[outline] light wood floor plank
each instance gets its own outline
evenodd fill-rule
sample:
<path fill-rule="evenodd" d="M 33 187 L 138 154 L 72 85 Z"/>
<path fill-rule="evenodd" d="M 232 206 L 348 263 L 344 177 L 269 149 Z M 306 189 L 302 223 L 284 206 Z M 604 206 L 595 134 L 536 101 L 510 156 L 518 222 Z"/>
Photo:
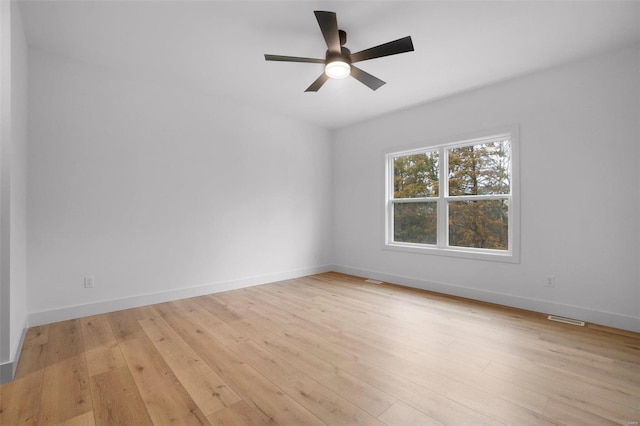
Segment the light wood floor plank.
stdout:
<path fill-rule="evenodd" d="M 265 426 L 274 422 L 268 423 L 263 421 L 258 413 L 253 409 L 243 400 L 241 400 L 209 416 L 208 419 L 213 426 Z"/>
<path fill-rule="evenodd" d="M 180 337 L 162 318 L 153 318 L 139 321 L 141 326 L 160 354 L 167 363 L 197 405 L 206 417 L 240 400 L 237 394 L 230 389 L 227 385 Z"/>
<path fill-rule="evenodd" d="M 82 333 L 86 354 L 88 371 L 90 376 L 93 376 L 114 369 L 127 366 L 123 357 L 117 340 L 113 331 L 108 317 L 104 315 L 98 315 L 80 319 Z"/>
<path fill-rule="evenodd" d="M 64 421 L 56 424 L 55 426 L 95 426 L 94 414 L 93 410 Z"/>
<path fill-rule="evenodd" d="M 444 423 L 453 425 L 460 424 L 495 425 L 501 423 L 465 406 L 417 384 L 401 375 L 386 369 L 377 367 L 361 357 L 347 352 L 338 344 L 333 343 L 307 331 L 299 331 L 294 328 L 285 328 L 279 333 L 284 337 L 303 349 L 315 354 L 372 386 L 376 387 L 397 398 L 402 400 L 419 409 L 426 414 Z"/>
<path fill-rule="evenodd" d="M 125 342 L 129 340 L 134 340 L 145 336 L 144 332 L 138 322 L 138 318 L 135 311 L 132 309 L 126 310 L 118 311 L 107 314 L 107 315 L 112 326 L 112 329 L 119 343 Z"/>
<path fill-rule="evenodd" d="M 216 294 L 126 310 L 31 328 L 26 334 L 15 381 L 0 386 L 0 425 L 161 425 L 165 424 L 262 425 L 511 425 L 631 425 L 640 423 L 640 334 L 591 324 L 579 327 L 547 321 L 545 315 L 388 284 L 369 284 L 362 278 L 336 273 L 325 273 Z"/>
<path fill-rule="evenodd" d="M 199 298 L 195 299 L 187 299 L 174 302 L 174 305 L 182 311 L 187 312 L 190 319 L 200 324 L 219 340 L 225 344 L 230 344 L 245 340 L 248 338 L 234 329 L 207 310 L 198 302 Z"/>
<path fill-rule="evenodd" d="M 15 380 L 0 387 L 0 425 L 8 424 L 33 425 L 42 423 L 41 414 L 41 398 L 46 361 L 49 325 L 30 328 L 26 336 L 16 373 Z"/>
<path fill-rule="evenodd" d="M 41 400 L 44 378 L 44 366 L 43 368 L 13 381 L 0 386 L 0 425 L 32 425 L 45 424 L 41 415 Z"/>
<path fill-rule="evenodd" d="M 214 371 L 222 377 L 225 382 L 253 408 L 260 414 L 264 422 L 271 423 L 309 425 L 317 425 L 324 424 L 317 417 L 304 408 L 285 393 L 237 356 L 199 324 L 193 322 L 183 316 L 173 308 L 171 303 L 156 306 L 164 318 L 174 329 Z"/>
<path fill-rule="evenodd" d="M 543 392 L 551 397 L 588 412 L 618 423 L 626 422 L 630 419 L 640 419 L 640 399 L 622 392 L 617 392 L 611 388 L 592 385 L 580 380 L 573 380 L 565 378 L 562 372 L 551 372 L 544 376 L 530 373 L 517 368 L 501 365 L 497 363 L 491 363 L 486 370 L 487 374 L 509 381 L 517 381 L 520 385 Z"/>
<path fill-rule="evenodd" d="M 284 338 L 272 333 L 267 333 L 258 340 L 259 344 L 279 356 L 292 366 L 305 373 L 336 393 L 374 416 L 378 416 L 393 404 L 397 399 L 368 384 L 314 355 L 296 346 Z"/>
<path fill-rule="evenodd" d="M 596 425 L 601 426 L 614 425 L 618 425 L 622 424 L 627 425 L 633 425 L 633 419 L 622 423 L 613 421 L 591 413 L 561 401 L 551 398 L 549 401 L 545 410 L 545 414 L 555 419 L 562 424 L 571 425 Z"/>
<path fill-rule="evenodd" d="M 206 309 L 218 318 L 225 322 L 232 321 L 242 318 L 242 315 L 231 308 L 222 303 L 213 295 L 207 295 L 209 296 L 204 296 L 198 299 L 199 303 Z"/>
<path fill-rule="evenodd" d="M 382 423 L 366 412 L 328 389 L 310 377 L 296 369 L 291 367 L 288 363 L 252 341 L 245 341 L 229 346 L 235 353 L 282 390 L 289 394 L 292 398 L 317 416 L 330 424 L 373 425 L 382 425 Z"/>
<path fill-rule="evenodd" d="M 165 361 L 147 337 L 125 341 L 121 347 L 129 368 L 149 414 L 154 424 L 199 425 L 208 425 L 208 421 L 173 373 Z"/>
<path fill-rule="evenodd" d="M 90 393 L 89 378 L 80 328 L 79 320 L 70 320 L 50 325 L 45 371 L 41 397 L 41 419 L 46 424 L 56 424 L 73 418 L 92 410 L 92 401 Z"/>
<path fill-rule="evenodd" d="M 91 377 L 90 381 L 95 413 L 95 423 L 100 426 L 117 425 L 149 425 L 153 424 L 130 371 L 126 366 L 124 367 L 110 369 L 100 374 Z"/>
<path fill-rule="evenodd" d="M 389 426 L 442 426 L 443 424 L 408 405 L 400 401 L 398 401 L 378 417 L 381 420 Z"/>
<path fill-rule="evenodd" d="M 28 330 L 23 345 L 19 362 L 16 370 L 15 379 L 19 379 L 29 374 L 40 371 L 43 367 L 46 360 L 46 347 L 49 335 L 49 325 L 43 325 L 41 326 L 33 327 Z"/>

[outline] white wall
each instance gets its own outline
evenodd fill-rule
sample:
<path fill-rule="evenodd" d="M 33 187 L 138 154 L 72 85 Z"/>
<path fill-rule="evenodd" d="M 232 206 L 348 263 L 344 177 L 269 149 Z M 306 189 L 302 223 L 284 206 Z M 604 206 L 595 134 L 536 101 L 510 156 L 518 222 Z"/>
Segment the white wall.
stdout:
<path fill-rule="evenodd" d="M 10 212 L 11 226 L 10 245 L 11 249 L 10 254 L 11 310 L 12 314 L 11 331 L 12 353 L 15 354 L 22 335 L 27 326 L 27 267 L 26 263 L 27 217 L 27 126 L 28 122 L 27 111 L 27 45 L 18 3 L 14 2 L 12 6 L 12 74 L 11 109 L 12 115 L 11 178 Z"/>
<path fill-rule="evenodd" d="M 29 313 L 34 324 L 318 272 L 329 269 L 331 243 L 331 147 L 329 131 L 213 97 L 134 79 L 108 70 L 69 60 L 39 50 L 29 49 L 29 150 L 28 211 Z M 95 289 L 83 289 L 83 276 L 95 275 Z"/>
<path fill-rule="evenodd" d="M 11 338 L 11 307 L 10 303 L 11 291 L 9 276 L 9 258 L 8 254 L 9 226 L 9 199 L 10 191 L 9 187 L 10 181 L 9 177 L 10 165 L 8 150 L 11 138 L 11 2 L 0 2 L 0 384 L 11 379 Z"/>
<path fill-rule="evenodd" d="M 334 262 L 341 271 L 474 298 L 640 331 L 639 215 L 640 75 L 639 49 L 634 47 L 516 79 L 421 106 L 336 131 L 334 141 Z M 521 264 L 512 264 L 382 250 L 384 200 L 383 151 L 390 149 L 514 124 L 520 125 L 521 155 Z M 546 275 L 557 276 L 556 288 L 544 287 Z"/>
<path fill-rule="evenodd" d="M 0 90 L 2 97 L 0 108 L 2 119 L 0 139 L 0 382 L 10 380 L 14 373 L 19 352 L 21 339 L 27 326 L 26 275 L 26 159 L 27 137 L 27 47 L 19 8 L 17 2 L 4 2 L 0 5 L 1 33 Z"/>

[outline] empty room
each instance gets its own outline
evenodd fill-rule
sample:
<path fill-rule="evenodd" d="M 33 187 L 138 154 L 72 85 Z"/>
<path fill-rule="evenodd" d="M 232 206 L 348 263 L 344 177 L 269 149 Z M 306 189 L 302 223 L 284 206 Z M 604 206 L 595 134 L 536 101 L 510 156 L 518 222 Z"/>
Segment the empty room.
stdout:
<path fill-rule="evenodd" d="M 0 425 L 626 425 L 640 423 L 640 1 L 428 1 L 0 0 Z"/>

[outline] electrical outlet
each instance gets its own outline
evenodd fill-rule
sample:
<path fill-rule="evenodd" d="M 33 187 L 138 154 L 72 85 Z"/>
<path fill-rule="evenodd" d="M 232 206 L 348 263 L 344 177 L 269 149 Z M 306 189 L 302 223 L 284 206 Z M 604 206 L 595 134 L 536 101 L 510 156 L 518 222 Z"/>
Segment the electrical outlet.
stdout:
<path fill-rule="evenodd" d="M 555 287 L 556 285 L 556 280 L 555 276 L 547 276 L 546 278 L 546 282 L 545 286 L 548 287 Z"/>
<path fill-rule="evenodd" d="M 94 276 L 85 276 L 84 279 L 84 287 L 87 288 L 94 288 L 95 283 L 95 279 Z"/>

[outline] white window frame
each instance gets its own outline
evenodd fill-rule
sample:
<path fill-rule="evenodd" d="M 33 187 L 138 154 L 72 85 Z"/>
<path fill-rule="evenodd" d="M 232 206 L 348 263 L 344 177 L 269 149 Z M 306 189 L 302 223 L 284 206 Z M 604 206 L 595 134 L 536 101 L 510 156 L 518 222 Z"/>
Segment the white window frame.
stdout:
<path fill-rule="evenodd" d="M 419 147 L 407 147 L 384 153 L 385 169 L 385 204 L 384 249 L 407 252 L 514 263 L 520 263 L 520 196 L 519 173 L 519 132 L 517 126 L 483 132 L 456 138 L 452 138 L 420 144 Z M 508 137 L 511 147 L 511 194 L 454 196 L 448 195 L 448 149 L 485 143 Z M 450 200 L 490 200 L 492 199 L 507 199 L 509 203 L 508 234 L 508 250 L 502 250 L 448 246 L 448 205 Z M 394 199 L 394 157 L 423 153 L 438 151 L 439 175 L 439 197 L 431 197 L 404 199 Z M 437 201 L 437 243 L 433 245 L 402 242 L 393 241 L 394 228 L 393 207 L 394 203 L 420 202 Z"/>

